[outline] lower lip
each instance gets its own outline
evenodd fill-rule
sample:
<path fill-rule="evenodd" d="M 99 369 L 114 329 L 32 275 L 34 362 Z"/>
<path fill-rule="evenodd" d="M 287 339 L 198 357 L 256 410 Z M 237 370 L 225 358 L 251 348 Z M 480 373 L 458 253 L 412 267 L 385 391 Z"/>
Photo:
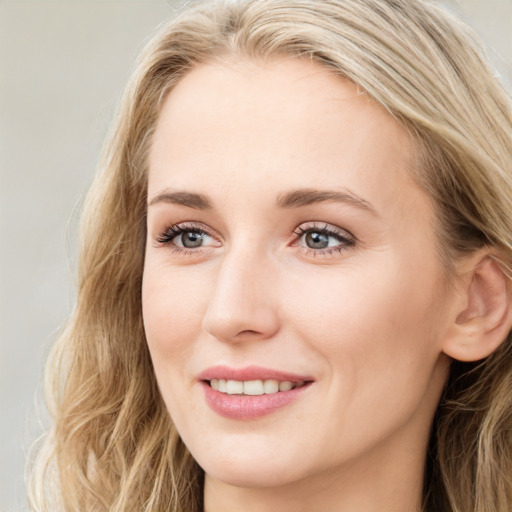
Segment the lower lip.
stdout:
<path fill-rule="evenodd" d="M 308 383 L 298 388 L 293 389 L 289 391 L 281 391 L 276 393 L 251 396 L 252 395 L 231 395 L 214 390 L 207 382 L 201 382 L 205 395 L 207 405 L 215 412 L 221 416 L 232 419 L 245 420 L 250 420 L 265 416 L 295 401 L 309 388 L 311 383 Z"/>

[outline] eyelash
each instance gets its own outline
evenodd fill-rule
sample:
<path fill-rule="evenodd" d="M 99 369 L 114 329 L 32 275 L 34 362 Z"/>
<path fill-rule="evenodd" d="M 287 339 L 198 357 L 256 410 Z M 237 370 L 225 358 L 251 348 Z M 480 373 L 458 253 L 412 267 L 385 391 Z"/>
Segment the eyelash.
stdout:
<path fill-rule="evenodd" d="M 156 241 L 163 246 L 171 246 L 174 253 L 182 253 L 191 254 L 196 253 L 202 248 L 194 249 L 177 246 L 173 242 L 179 235 L 190 232 L 200 234 L 205 234 L 211 236 L 202 226 L 194 223 L 182 223 L 169 226 L 166 230 L 159 234 Z"/>
<path fill-rule="evenodd" d="M 320 225 L 317 223 L 311 223 L 298 226 L 294 232 L 294 233 L 297 238 L 293 245 L 298 245 L 302 238 L 309 233 L 316 233 L 336 239 L 340 244 L 333 247 L 328 247 L 321 249 L 315 249 L 304 246 L 299 246 L 301 250 L 314 256 L 326 256 L 342 252 L 351 247 L 355 246 L 356 242 L 355 238 L 348 232 L 339 228 L 323 223 Z"/>
<path fill-rule="evenodd" d="M 346 231 L 327 224 L 310 223 L 298 226 L 294 231 L 295 239 L 292 245 L 299 247 L 301 251 L 314 256 L 327 256 L 336 253 L 340 253 L 355 245 L 356 241 L 354 237 Z M 188 223 L 181 223 L 170 226 L 164 231 L 157 236 L 156 240 L 160 245 L 170 247 L 174 253 L 193 255 L 205 250 L 205 247 L 189 248 L 178 246 L 172 242 L 183 233 L 195 233 L 205 235 L 215 239 L 216 237 L 212 235 L 206 230 L 202 224 Z M 305 246 L 299 245 L 302 238 L 309 233 L 316 233 L 336 239 L 340 244 L 333 247 L 328 247 L 320 249 L 315 249 Z"/>

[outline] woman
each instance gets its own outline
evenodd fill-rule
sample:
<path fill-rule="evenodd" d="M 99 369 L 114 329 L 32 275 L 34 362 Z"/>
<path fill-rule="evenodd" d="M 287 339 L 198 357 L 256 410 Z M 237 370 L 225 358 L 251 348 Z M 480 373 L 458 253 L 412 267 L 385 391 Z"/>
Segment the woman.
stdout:
<path fill-rule="evenodd" d="M 469 29 L 429 2 L 421 0 L 256 0 L 200 3 L 164 26 L 144 51 L 125 94 L 100 170 L 85 205 L 78 303 L 67 330 L 56 345 L 48 366 L 48 397 L 55 424 L 40 450 L 33 479 L 32 500 L 34 510 L 182 511 L 261 510 L 506 512 L 512 508 L 512 358 L 509 334 L 512 324 L 510 269 L 512 250 L 512 114 L 510 98 L 496 81 Z"/>

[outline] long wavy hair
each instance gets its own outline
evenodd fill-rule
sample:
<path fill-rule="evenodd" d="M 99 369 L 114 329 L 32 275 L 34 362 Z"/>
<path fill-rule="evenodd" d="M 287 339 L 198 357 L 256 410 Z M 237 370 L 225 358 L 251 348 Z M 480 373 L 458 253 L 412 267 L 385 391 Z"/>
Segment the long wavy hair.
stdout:
<path fill-rule="evenodd" d="M 145 236 L 147 156 L 162 103 L 175 84 L 193 67 L 234 55 L 248 60 L 285 56 L 313 61 L 352 81 L 409 130 L 422 161 L 414 176 L 436 202 L 439 250 L 448 276 L 458 254 L 485 246 L 500 247 L 503 272 L 509 275 L 512 250 L 512 110 L 510 97 L 495 78 L 477 38 L 469 28 L 429 0 L 216 0 L 194 2 L 161 28 L 142 53 L 122 99 L 94 182 L 86 200 L 81 227 L 78 297 L 72 317 L 52 350 L 46 369 L 45 392 L 53 423 L 31 460 L 30 500 L 33 511 L 147 512 L 151 511 L 198 512 L 202 509 L 203 472 L 182 443 L 159 394 L 145 338 L 140 306 Z M 475 363 L 453 362 L 447 386 L 435 417 L 427 456 L 424 487 L 424 510 L 430 512 L 510 512 L 512 508 L 512 351 L 510 335 L 490 357 Z"/>

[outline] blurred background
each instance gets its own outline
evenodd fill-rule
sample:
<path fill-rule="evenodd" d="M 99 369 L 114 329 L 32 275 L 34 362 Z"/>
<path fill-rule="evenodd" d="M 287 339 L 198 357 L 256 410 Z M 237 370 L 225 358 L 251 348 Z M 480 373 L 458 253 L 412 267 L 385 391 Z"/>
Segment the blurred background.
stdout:
<path fill-rule="evenodd" d="M 24 461 L 30 445 L 41 433 L 39 419 L 43 417 L 41 375 L 46 355 L 74 303 L 74 275 L 76 227 L 81 200 L 92 178 L 103 140 L 120 94 L 138 52 L 157 26 L 171 15 L 178 0 L 0 0 L 0 512 L 22 512 L 28 510 L 24 489 Z M 475 27 L 485 40 L 497 73 L 512 92 L 512 0 L 446 0 L 444 4 Z"/>

